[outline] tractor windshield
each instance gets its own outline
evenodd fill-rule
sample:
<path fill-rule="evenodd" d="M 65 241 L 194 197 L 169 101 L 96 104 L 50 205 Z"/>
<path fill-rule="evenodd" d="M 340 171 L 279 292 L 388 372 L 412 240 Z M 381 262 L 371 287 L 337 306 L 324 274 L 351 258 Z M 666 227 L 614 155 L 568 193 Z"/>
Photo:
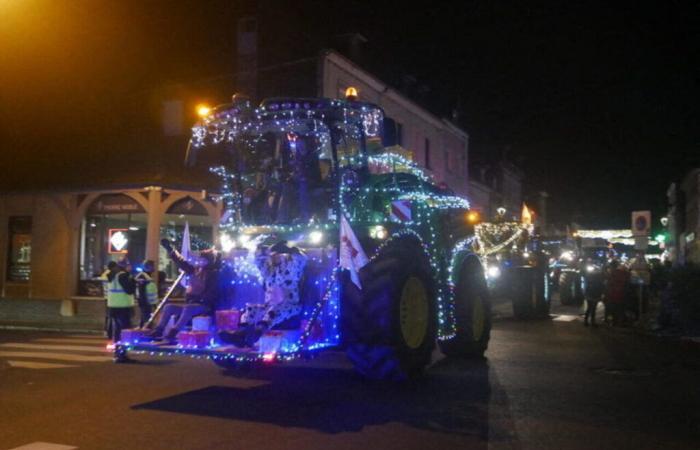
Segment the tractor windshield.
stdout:
<path fill-rule="evenodd" d="M 244 224 L 253 225 L 306 223 L 312 219 L 323 222 L 327 219 L 332 187 L 330 180 L 333 164 L 331 138 L 328 130 L 320 121 L 308 120 L 285 126 L 275 123 L 265 124 L 253 130 L 240 133 L 233 141 L 233 164 L 236 175 L 235 188 L 241 196 L 241 219 Z"/>

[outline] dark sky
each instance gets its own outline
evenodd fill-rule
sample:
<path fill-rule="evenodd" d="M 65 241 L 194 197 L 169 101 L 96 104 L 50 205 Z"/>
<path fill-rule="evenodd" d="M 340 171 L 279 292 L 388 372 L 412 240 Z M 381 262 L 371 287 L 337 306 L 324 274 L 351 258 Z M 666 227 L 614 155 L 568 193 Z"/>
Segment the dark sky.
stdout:
<path fill-rule="evenodd" d="M 333 35 L 356 30 L 368 38 L 363 63 L 399 88 L 404 73 L 417 79 L 410 93 L 443 116 L 457 107 L 462 125 L 471 134 L 471 152 L 484 154 L 508 147 L 508 156 L 525 168 L 528 190 L 546 189 L 552 196 L 551 215 L 558 220 L 573 219 L 588 226 L 627 226 L 630 210 L 652 208 L 657 217 L 664 205 L 664 191 L 670 182 L 682 176 L 691 164 L 699 164 L 700 7 L 697 2 L 494 2 L 432 2 L 409 6 L 409 2 L 312 1 L 262 2 L 258 8 L 277 26 L 265 39 L 289 50 L 290 56 L 329 42 Z M 4 188 L 18 179 L 60 179 L 56 172 L 71 172 L 102 160 L 108 153 L 134 166 L 142 165 L 142 158 L 121 144 L 126 133 L 148 139 L 148 123 L 157 108 L 153 100 L 176 84 L 193 103 L 198 97 L 223 102 L 218 96 L 234 67 L 235 21 L 247 8 L 243 1 L 128 1 L 8 0 L 0 3 L 0 110 Z"/>

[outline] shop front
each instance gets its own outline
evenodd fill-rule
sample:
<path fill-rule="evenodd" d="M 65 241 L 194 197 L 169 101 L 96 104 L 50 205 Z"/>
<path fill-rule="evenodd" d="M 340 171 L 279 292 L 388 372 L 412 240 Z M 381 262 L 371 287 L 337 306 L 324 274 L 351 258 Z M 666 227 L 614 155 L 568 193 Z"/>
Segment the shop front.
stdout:
<path fill-rule="evenodd" d="M 154 260 L 168 279 L 174 279 L 178 273 L 158 244 L 162 238 L 169 238 L 179 249 L 187 227 L 192 251 L 212 246 L 216 239 L 216 225 L 221 215 L 221 204 L 218 197 L 201 191 L 152 186 L 143 188 L 72 192 L 0 193 L 0 264 L 0 300 L 62 300 L 61 313 L 68 316 L 77 309 L 72 302 L 103 298 L 102 275 L 110 261 L 128 258 L 136 270 L 146 259 Z"/>

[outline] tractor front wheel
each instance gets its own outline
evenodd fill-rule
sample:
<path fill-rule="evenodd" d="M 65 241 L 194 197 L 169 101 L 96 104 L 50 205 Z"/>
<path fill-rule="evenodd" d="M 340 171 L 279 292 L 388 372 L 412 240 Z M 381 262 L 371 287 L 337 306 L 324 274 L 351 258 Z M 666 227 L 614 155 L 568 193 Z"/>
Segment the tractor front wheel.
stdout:
<path fill-rule="evenodd" d="M 481 263 L 476 256 L 468 256 L 463 262 L 457 272 L 457 279 L 455 287 L 455 305 L 456 333 L 454 337 L 447 340 L 439 341 L 441 352 L 450 357 L 482 357 L 488 346 L 491 328 L 491 307 L 489 295 Z"/>
<path fill-rule="evenodd" d="M 434 286 L 427 258 L 417 245 L 409 240 L 402 240 L 386 247 L 379 256 L 360 271 L 361 291 L 346 277 L 343 312 L 347 354 L 358 372 L 369 378 L 397 380 L 405 379 L 419 373 L 429 364 L 436 337 L 435 299 Z"/>

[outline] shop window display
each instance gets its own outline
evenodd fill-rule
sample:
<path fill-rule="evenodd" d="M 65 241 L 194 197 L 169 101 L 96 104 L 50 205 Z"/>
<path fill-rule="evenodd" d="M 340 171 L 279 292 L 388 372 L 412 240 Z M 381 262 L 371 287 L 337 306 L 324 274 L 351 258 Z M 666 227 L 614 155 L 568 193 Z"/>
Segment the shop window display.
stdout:
<path fill-rule="evenodd" d="M 25 282 L 29 281 L 31 272 L 31 238 L 32 218 L 28 216 L 23 216 L 19 217 L 9 217 L 8 262 L 6 280 L 13 282 Z"/>
<path fill-rule="evenodd" d="M 122 194 L 108 194 L 100 197 L 89 207 L 81 227 L 80 252 L 80 278 L 79 291 L 80 295 L 102 296 L 102 281 L 101 276 L 110 261 L 116 261 L 125 256 L 136 265 L 145 259 L 147 216 L 141 205 L 132 198 Z"/>

